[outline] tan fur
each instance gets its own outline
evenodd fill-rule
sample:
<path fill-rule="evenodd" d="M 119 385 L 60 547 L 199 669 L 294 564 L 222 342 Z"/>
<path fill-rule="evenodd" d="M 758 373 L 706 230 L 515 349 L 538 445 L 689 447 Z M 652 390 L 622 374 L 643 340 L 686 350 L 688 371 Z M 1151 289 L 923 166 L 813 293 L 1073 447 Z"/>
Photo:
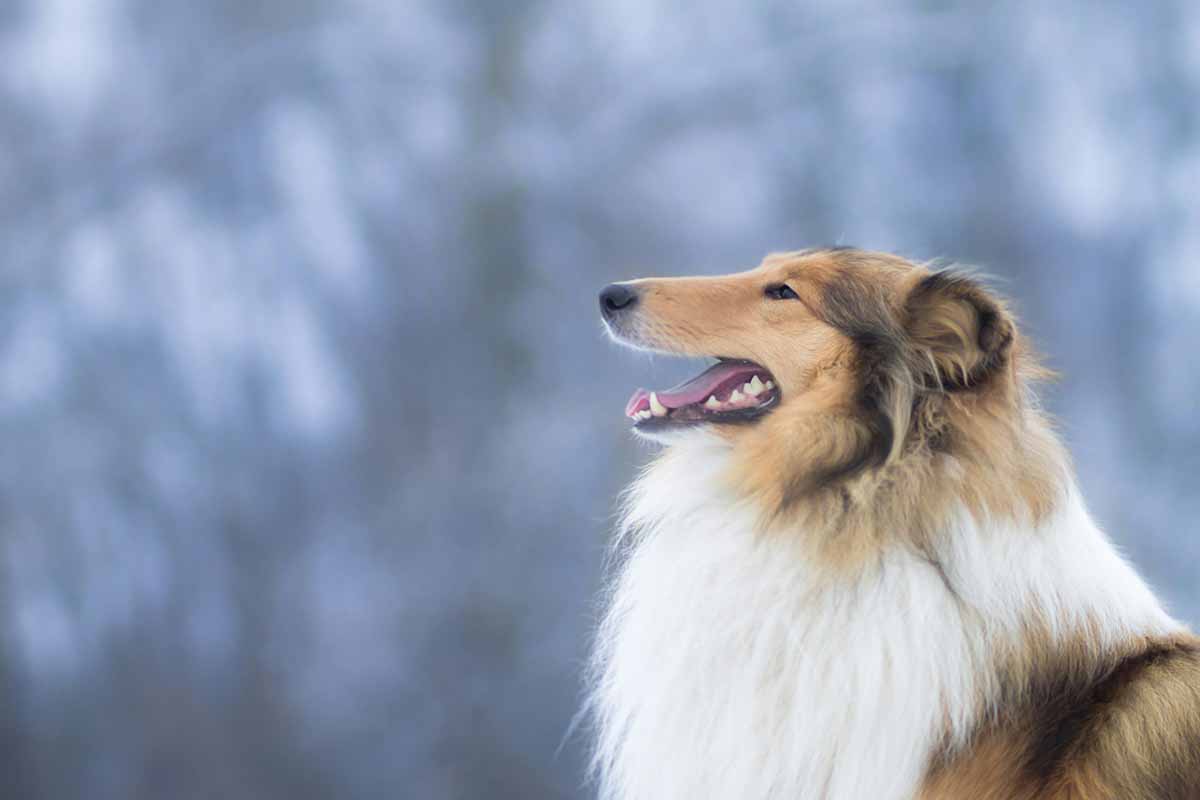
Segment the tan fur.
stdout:
<path fill-rule="evenodd" d="M 1200 638 L 1184 635 L 1159 639 L 1131 640 L 1112 652 L 1096 653 L 1093 638 L 1082 631 L 1073 641 L 1049 647 L 1047 637 L 1035 633 L 1026 640 L 1027 648 L 1011 665 L 1003 703 L 964 751 L 946 755 L 932 766 L 919 800 L 1018 800 L 1042 798 L 1049 800 L 1183 800 L 1200 796 Z"/>
<path fill-rule="evenodd" d="M 1059 491 L 1065 457 L 1042 417 L 1023 395 L 1022 383 L 1043 374 L 1016 335 L 1010 312 L 974 286 L 957 287 L 946 297 L 924 296 L 914 308 L 904 307 L 918 282 L 932 271 L 890 254 L 821 250 L 769 256 L 754 270 L 720 277 L 645 279 L 633 282 L 644 293 L 636 338 L 649 347 L 687 355 L 715 355 L 753 360 L 771 371 L 782 390 L 782 405 L 754 426 L 716 426 L 721 434 L 737 443 L 730 481 L 764 510 L 764 528 L 799 517 L 807 529 L 830 533 L 810 538 L 817 557 L 848 568 L 872 556 L 880 530 L 931 531 L 955 502 L 964 500 L 975 510 L 996 515 L 1045 515 Z M 900 429 L 882 467 L 831 483 L 826 479 L 871 447 L 875 433 L 857 405 L 855 382 L 863 367 L 854 341 L 826 322 L 827 293 L 840 281 L 852 280 L 866 303 L 919 344 L 908 372 L 896 380 L 888 411 Z M 963 298 L 993 302 L 1002 328 L 995 335 L 1010 340 L 1002 363 L 990 365 L 976 338 L 977 313 Z M 763 303 L 763 287 L 786 282 L 802 301 Z M 981 367 L 997 369 L 980 389 L 950 394 L 942 391 L 944 382 L 982 381 Z"/>

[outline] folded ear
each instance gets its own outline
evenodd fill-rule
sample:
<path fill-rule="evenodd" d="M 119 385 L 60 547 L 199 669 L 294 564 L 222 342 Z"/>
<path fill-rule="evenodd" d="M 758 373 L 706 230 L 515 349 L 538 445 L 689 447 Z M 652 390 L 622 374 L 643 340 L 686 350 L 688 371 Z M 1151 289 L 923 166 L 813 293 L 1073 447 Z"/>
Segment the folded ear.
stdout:
<path fill-rule="evenodd" d="M 927 388 L 939 388 L 945 391 L 958 391 L 978 385 L 1009 363 L 1015 334 L 1014 323 L 1002 304 L 977 282 L 962 274 L 952 271 L 939 271 L 923 277 L 910 292 L 905 305 L 905 327 L 909 338 L 916 348 L 921 371 Z"/>

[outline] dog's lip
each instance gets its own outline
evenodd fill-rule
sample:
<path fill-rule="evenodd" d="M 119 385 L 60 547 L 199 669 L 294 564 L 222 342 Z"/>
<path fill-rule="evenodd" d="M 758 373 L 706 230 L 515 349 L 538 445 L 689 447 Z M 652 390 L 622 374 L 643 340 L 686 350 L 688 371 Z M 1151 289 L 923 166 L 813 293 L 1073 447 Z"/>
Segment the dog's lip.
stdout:
<path fill-rule="evenodd" d="M 634 392 L 625 409 L 626 416 L 640 423 L 653 419 L 663 420 L 673 412 L 689 409 L 688 422 L 711 417 L 715 421 L 727 413 L 745 417 L 743 412 L 766 408 L 777 398 L 779 390 L 770 371 L 753 361 L 723 358 L 700 374 L 667 390 L 655 391 L 640 388 Z"/>

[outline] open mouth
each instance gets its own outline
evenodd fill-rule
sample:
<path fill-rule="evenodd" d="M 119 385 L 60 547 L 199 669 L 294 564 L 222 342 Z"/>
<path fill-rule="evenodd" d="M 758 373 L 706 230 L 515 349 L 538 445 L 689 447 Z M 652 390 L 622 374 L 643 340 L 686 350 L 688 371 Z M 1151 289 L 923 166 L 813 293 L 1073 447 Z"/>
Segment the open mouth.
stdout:
<path fill-rule="evenodd" d="M 724 422 L 747 422 L 760 417 L 778 402 L 780 391 L 770 372 L 763 367 L 750 361 L 723 359 L 699 375 L 668 390 L 650 391 L 640 388 L 634 393 L 626 407 L 626 416 L 635 422 L 635 428 L 648 430 L 665 426 Z"/>

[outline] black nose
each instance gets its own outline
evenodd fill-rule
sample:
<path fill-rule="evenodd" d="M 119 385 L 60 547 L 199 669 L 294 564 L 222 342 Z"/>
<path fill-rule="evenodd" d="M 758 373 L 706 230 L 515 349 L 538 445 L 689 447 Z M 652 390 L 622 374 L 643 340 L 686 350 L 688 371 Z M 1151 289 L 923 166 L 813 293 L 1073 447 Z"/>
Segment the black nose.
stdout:
<path fill-rule="evenodd" d="M 625 284 L 615 283 L 604 288 L 599 295 L 599 302 L 602 315 L 606 317 L 612 317 L 635 306 L 638 300 L 638 293 L 636 289 Z"/>

